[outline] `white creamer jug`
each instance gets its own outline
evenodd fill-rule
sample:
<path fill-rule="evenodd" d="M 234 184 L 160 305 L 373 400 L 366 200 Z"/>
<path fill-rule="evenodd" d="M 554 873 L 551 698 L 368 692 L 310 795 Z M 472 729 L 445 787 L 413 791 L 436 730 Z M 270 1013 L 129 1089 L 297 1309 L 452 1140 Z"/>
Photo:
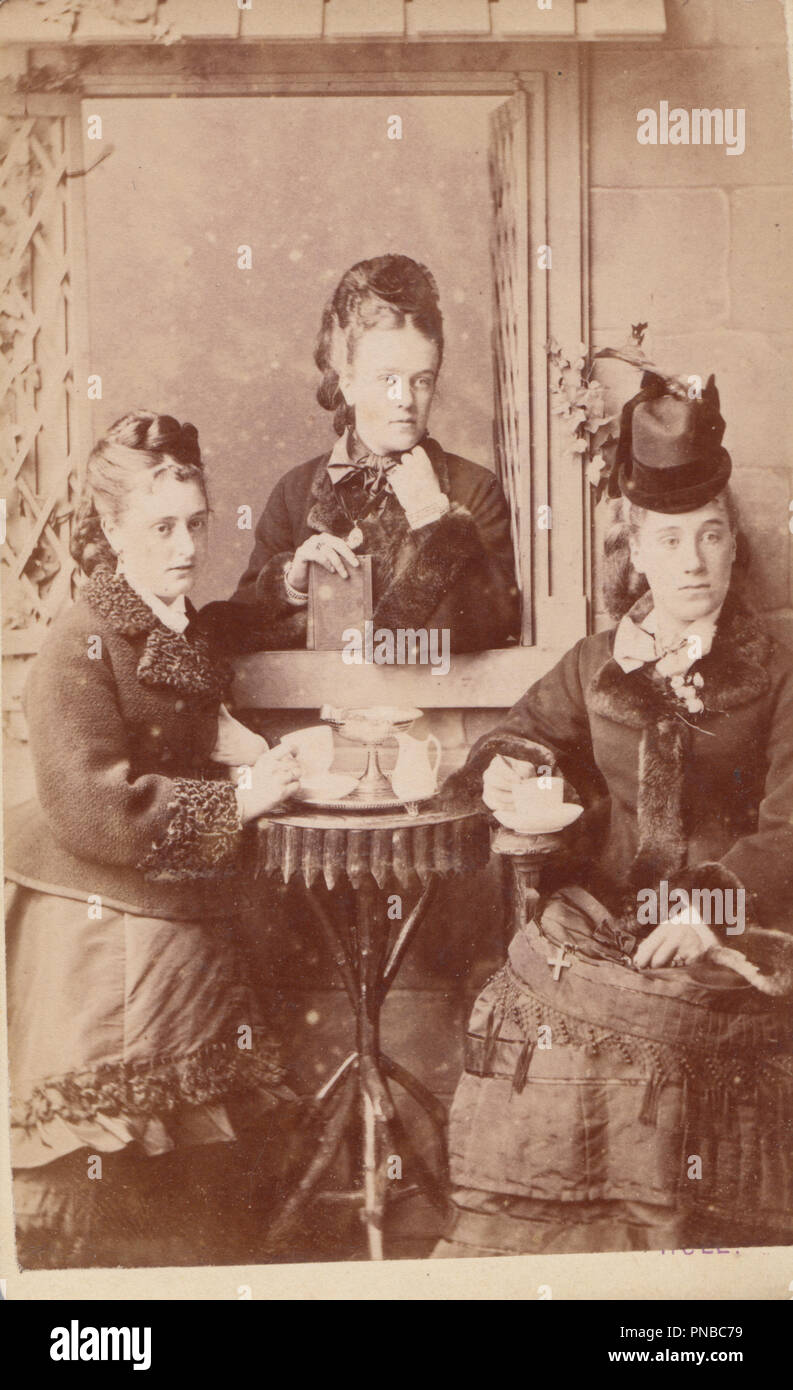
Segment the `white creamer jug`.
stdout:
<path fill-rule="evenodd" d="M 441 747 L 437 738 L 431 734 L 424 740 L 417 739 L 406 733 L 395 733 L 399 750 L 396 764 L 390 777 L 394 793 L 401 801 L 406 802 L 431 797 L 437 790 L 437 776 L 441 755 Z M 431 745 L 435 750 L 435 759 L 433 764 L 430 755 Z"/>

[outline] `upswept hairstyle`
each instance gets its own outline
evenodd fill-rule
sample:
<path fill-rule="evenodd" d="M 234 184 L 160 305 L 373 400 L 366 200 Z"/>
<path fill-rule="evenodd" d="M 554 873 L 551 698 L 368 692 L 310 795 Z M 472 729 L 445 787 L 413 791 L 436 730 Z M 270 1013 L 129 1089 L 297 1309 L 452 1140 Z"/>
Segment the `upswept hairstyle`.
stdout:
<path fill-rule="evenodd" d="M 604 541 L 604 557 L 603 595 L 606 609 L 616 622 L 631 608 L 636 599 L 650 587 L 646 578 L 633 568 L 630 553 L 630 539 L 638 535 L 647 513 L 621 496 L 611 503 L 611 514 Z M 736 558 L 733 569 L 737 580 L 744 585 L 750 556 L 747 539 L 740 528 L 740 515 L 736 499 L 728 485 L 717 496 L 723 498 L 731 532 L 736 537 Z"/>
<path fill-rule="evenodd" d="M 356 344 L 366 330 L 377 326 L 400 327 L 410 318 L 412 325 L 437 345 L 439 368 L 443 354 L 443 324 L 436 282 L 430 271 L 423 265 L 404 255 L 388 254 L 357 263 L 344 274 L 324 309 L 314 359 L 322 375 L 316 398 L 323 408 L 334 412 L 334 426 L 339 436 L 354 423 L 354 410 L 345 403 L 339 384 L 340 371 L 346 363 L 352 362 Z"/>
<path fill-rule="evenodd" d="M 102 530 L 102 519 L 118 521 L 124 510 L 136 480 L 145 472 L 149 472 L 152 480 L 167 474 L 181 481 L 196 481 L 206 498 L 207 492 L 197 430 L 191 423 L 180 424 L 174 417 L 140 410 L 128 413 L 115 422 L 93 449 L 88 460 L 80 501 L 76 510 L 70 546 L 71 553 L 84 572 L 89 575 L 98 564 L 115 567 L 116 557 Z"/>

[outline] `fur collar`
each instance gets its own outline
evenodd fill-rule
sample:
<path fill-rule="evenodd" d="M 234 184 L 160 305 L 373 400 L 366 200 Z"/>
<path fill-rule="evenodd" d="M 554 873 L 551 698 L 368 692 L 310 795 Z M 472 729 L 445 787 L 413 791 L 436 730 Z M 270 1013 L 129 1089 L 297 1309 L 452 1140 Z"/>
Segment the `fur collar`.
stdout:
<path fill-rule="evenodd" d="M 763 628 L 757 615 L 746 606 L 735 589 L 731 588 L 722 607 L 710 652 L 692 665 L 690 672 L 699 671 L 703 679 L 701 694 L 705 707 L 700 720 L 713 712 L 723 712 L 751 702 L 768 691 L 770 682 L 767 666 L 775 641 Z M 587 702 L 592 711 L 635 728 L 643 728 L 682 713 L 680 703 L 667 684 L 652 679 L 642 668 L 626 674 L 611 655 L 590 682 Z M 652 603 L 650 594 L 641 596 L 630 615 L 637 618 L 645 616 Z M 688 721 L 695 724 L 697 716 L 686 714 Z"/>
<path fill-rule="evenodd" d="M 221 700 L 229 690 L 233 674 L 230 666 L 214 654 L 206 636 L 187 629 L 184 635 L 167 628 L 120 574 L 113 573 L 107 566 L 98 566 L 84 585 L 81 595 L 105 620 L 113 630 L 132 641 L 146 636 L 137 669 L 138 679 L 145 685 L 170 687 L 184 692 Z M 192 622 L 197 614 L 188 600 L 186 610 Z"/>
<path fill-rule="evenodd" d="M 305 523 L 314 531 L 346 536 L 350 530 L 351 522 L 340 501 L 338 493 L 331 481 L 327 468 L 330 451 L 317 462 L 310 493 L 311 505 Z M 442 491 L 448 495 L 450 490 L 450 482 L 445 452 L 436 440 L 428 436 L 422 442 L 422 446 L 428 454 Z"/>

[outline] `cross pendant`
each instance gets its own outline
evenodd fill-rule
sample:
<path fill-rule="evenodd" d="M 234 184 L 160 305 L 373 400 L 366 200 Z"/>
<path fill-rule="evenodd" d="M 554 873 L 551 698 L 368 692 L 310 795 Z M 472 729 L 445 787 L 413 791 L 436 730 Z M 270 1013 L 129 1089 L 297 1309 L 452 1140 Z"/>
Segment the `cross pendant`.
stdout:
<path fill-rule="evenodd" d="M 569 952 L 569 947 L 565 944 L 560 944 L 557 949 L 557 955 L 555 960 L 548 958 L 548 965 L 553 967 L 553 979 L 558 982 L 561 977 L 562 968 L 569 968 L 572 963 L 572 957 L 568 958 Z"/>

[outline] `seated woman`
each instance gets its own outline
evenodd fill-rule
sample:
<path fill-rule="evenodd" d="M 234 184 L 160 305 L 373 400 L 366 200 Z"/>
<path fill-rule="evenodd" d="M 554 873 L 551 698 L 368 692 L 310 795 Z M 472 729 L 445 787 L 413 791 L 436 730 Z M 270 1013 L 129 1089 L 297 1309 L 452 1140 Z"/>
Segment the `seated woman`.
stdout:
<path fill-rule="evenodd" d="M 298 647 L 306 645 L 306 614 L 310 566 L 345 577 L 358 564 L 355 551 L 373 555 L 373 628 L 449 630 L 449 650 L 460 652 L 502 646 L 518 638 L 519 612 L 507 507 L 499 483 L 490 470 L 446 451 L 428 433 L 429 416 L 443 355 L 443 329 L 436 285 L 429 271 L 406 256 L 387 255 L 357 264 L 345 273 L 324 312 L 315 359 L 323 377 L 316 397 L 334 416 L 338 444 L 287 473 L 277 484 L 257 525 L 255 547 L 231 603 L 243 607 L 238 630 L 241 646 Z M 229 639 L 228 609 L 215 610 L 217 625 Z M 204 623 L 213 623 L 212 605 L 201 613 Z"/>
<path fill-rule="evenodd" d="M 793 897 L 793 655 L 769 636 L 741 593 L 734 566 L 738 536 L 717 393 L 712 377 L 700 402 L 678 399 L 650 376 L 624 410 L 611 491 L 621 490 L 624 520 L 611 556 L 626 561 L 614 587 L 622 617 L 617 628 L 581 639 L 471 751 L 466 766 L 446 784 L 450 796 L 481 795 L 491 809 L 512 808 L 516 779 L 548 765 L 567 779 L 586 807 L 555 885 L 543 882 L 534 920 L 518 926 L 504 966 L 484 988 L 473 1009 L 449 1128 L 454 1217 L 436 1256 L 582 1252 L 789 1243 L 793 1237 L 793 1165 L 788 1154 L 793 1111 L 793 1046 L 791 1024 Z"/>
<path fill-rule="evenodd" d="M 241 917 L 251 901 L 253 881 L 247 824 L 298 787 L 292 753 L 275 749 L 231 718 L 224 704 L 232 673 L 195 624 L 195 610 L 185 601 L 207 553 L 208 502 L 196 429 L 170 417 L 135 411 L 115 423 L 91 454 L 71 548 L 88 577 L 75 604 L 58 618 L 32 667 L 26 692 L 26 713 L 39 800 L 13 811 L 5 865 L 12 896 L 6 915 L 14 1194 L 19 1260 L 25 1268 L 213 1262 L 247 1255 L 244 1202 L 252 1190 L 273 1183 L 284 1148 L 283 1123 L 293 1115 L 294 1099 L 283 1083 L 283 1069 L 236 950 Z M 247 765 L 249 777 L 230 780 L 230 766 Z"/>

